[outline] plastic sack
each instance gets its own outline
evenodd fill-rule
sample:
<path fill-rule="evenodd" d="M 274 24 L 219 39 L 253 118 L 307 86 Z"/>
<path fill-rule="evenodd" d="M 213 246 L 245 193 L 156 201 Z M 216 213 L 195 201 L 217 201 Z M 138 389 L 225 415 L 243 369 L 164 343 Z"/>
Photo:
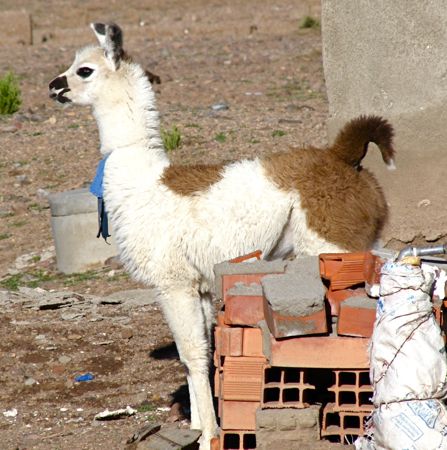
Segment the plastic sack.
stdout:
<path fill-rule="evenodd" d="M 359 438 L 355 444 L 357 449 L 367 450 L 398 449 L 424 450 L 447 449 L 447 412 L 442 400 L 447 394 L 447 363 L 445 353 L 445 347 L 440 328 L 433 315 L 431 298 L 433 286 L 437 273 L 435 268 L 427 265 L 417 266 L 389 261 L 383 266 L 380 287 L 380 297 L 377 305 L 376 320 L 370 346 L 370 378 L 374 390 L 373 403 L 375 408 L 369 426 L 369 438 Z"/>

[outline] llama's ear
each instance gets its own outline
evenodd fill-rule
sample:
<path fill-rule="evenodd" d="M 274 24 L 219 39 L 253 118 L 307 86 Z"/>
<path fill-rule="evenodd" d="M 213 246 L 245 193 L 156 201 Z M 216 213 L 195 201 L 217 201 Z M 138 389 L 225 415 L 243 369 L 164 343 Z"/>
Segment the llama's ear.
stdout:
<path fill-rule="evenodd" d="M 106 56 L 113 70 L 117 70 L 119 68 L 122 57 L 124 53 L 123 48 L 123 40 L 121 28 L 118 25 L 114 24 L 92 23 L 91 26 L 101 46 L 104 50 Z"/>

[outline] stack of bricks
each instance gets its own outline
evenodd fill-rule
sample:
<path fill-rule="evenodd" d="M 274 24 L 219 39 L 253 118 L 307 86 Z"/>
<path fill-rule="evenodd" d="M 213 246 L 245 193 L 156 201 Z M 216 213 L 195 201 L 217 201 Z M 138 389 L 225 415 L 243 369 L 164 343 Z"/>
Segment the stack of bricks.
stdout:
<path fill-rule="evenodd" d="M 375 318 L 375 299 L 367 296 L 365 287 L 377 283 L 380 261 L 368 253 L 351 254 L 328 254 L 291 261 L 234 261 L 216 265 L 216 290 L 223 301 L 215 332 L 215 394 L 217 398 L 221 432 L 219 440 L 214 443 L 213 450 L 272 449 L 281 444 L 281 449 L 330 448 L 349 442 L 364 432 L 364 421 L 373 409 L 370 400 L 372 392 L 369 380 L 367 349 Z"/>

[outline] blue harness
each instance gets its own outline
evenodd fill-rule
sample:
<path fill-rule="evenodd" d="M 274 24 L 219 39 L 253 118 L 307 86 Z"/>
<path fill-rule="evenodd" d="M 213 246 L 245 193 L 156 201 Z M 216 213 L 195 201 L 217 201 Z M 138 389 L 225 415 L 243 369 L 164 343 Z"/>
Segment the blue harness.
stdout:
<path fill-rule="evenodd" d="M 94 179 L 90 186 L 90 191 L 93 195 L 97 197 L 98 201 L 98 218 L 99 230 L 97 234 L 98 239 L 101 235 L 107 244 L 107 238 L 111 236 L 108 231 L 108 219 L 104 201 L 103 196 L 103 181 L 105 164 L 107 159 L 109 155 L 107 155 L 102 159 L 101 159 L 97 167 L 96 174 Z"/>

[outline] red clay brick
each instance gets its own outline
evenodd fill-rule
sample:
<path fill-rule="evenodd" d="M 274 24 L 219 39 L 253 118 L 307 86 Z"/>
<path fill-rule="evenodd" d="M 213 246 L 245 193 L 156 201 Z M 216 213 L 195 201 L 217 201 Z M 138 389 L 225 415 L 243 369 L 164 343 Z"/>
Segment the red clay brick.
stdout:
<path fill-rule="evenodd" d="M 221 398 L 225 400 L 250 401 L 260 401 L 261 397 L 264 369 L 266 363 L 266 359 L 262 357 L 226 357 L 223 368 L 222 379 L 222 393 Z"/>
<path fill-rule="evenodd" d="M 333 291 L 330 286 L 326 293 L 326 297 L 329 303 L 331 310 L 331 316 L 339 316 L 340 310 L 340 304 L 345 300 L 351 297 L 360 296 L 366 296 L 366 292 L 364 288 L 351 289 L 337 290 Z"/>
<path fill-rule="evenodd" d="M 222 430 L 220 438 L 220 450 L 243 450 L 256 449 L 256 437 L 254 432 L 250 430 Z"/>
<path fill-rule="evenodd" d="M 262 401 L 262 409 L 273 408 L 306 408 L 309 404 L 309 394 L 315 390 L 315 386 L 309 383 L 308 376 L 308 369 L 296 368 L 290 368 L 268 367 L 265 371 Z"/>
<path fill-rule="evenodd" d="M 272 366 L 295 367 L 306 367 L 335 369 L 348 368 L 369 368 L 369 362 L 367 350 L 369 339 L 346 337 L 301 337 L 277 340 L 272 335 L 270 338 L 270 349 L 269 362 Z"/>
<path fill-rule="evenodd" d="M 259 328 L 245 328 L 243 336 L 243 355 L 253 357 L 264 357 L 263 351 L 263 347 L 262 332 Z"/>
<path fill-rule="evenodd" d="M 234 258 L 229 261 L 231 263 L 239 263 L 248 261 L 252 259 L 260 260 L 262 255 L 262 251 L 261 250 L 257 250 L 248 254 L 244 255 Z"/>
<path fill-rule="evenodd" d="M 350 299 L 341 303 L 340 308 L 338 322 L 338 334 L 343 335 L 361 337 L 371 337 L 373 331 L 376 313 L 376 300 L 364 297 L 358 297 L 358 304 L 352 304 Z"/>
<path fill-rule="evenodd" d="M 210 450 L 220 450 L 220 441 L 219 437 L 215 437 L 211 439 L 210 446 Z"/>
<path fill-rule="evenodd" d="M 260 404 L 259 400 L 250 402 L 244 401 L 234 401 L 222 400 L 221 402 L 220 425 L 223 430 L 256 430 L 256 411 Z"/>
<path fill-rule="evenodd" d="M 216 329 L 216 336 L 220 334 L 220 338 L 215 342 L 216 350 L 220 356 L 242 356 L 243 352 L 243 339 L 244 329 L 237 327 L 220 327 Z"/>
<path fill-rule="evenodd" d="M 367 252 L 360 252 L 362 253 L 330 254 L 320 254 L 320 273 L 322 278 L 330 280 L 332 290 L 346 289 L 360 283 L 364 283 L 364 266 Z"/>
<path fill-rule="evenodd" d="M 264 319 L 263 302 L 263 295 L 255 296 L 233 295 L 225 294 L 225 323 L 228 325 L 247 325 L 256 326 L 258 322 Z"/>

